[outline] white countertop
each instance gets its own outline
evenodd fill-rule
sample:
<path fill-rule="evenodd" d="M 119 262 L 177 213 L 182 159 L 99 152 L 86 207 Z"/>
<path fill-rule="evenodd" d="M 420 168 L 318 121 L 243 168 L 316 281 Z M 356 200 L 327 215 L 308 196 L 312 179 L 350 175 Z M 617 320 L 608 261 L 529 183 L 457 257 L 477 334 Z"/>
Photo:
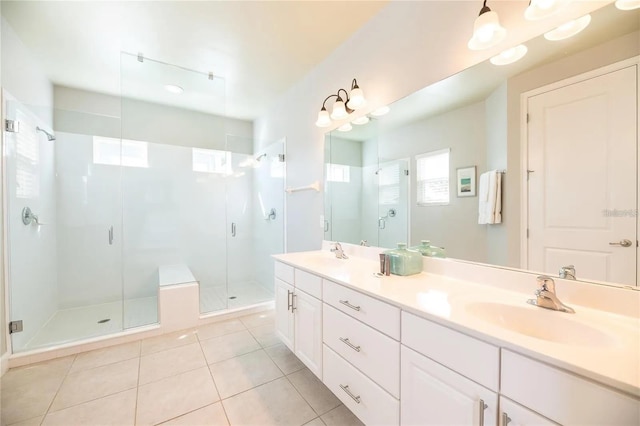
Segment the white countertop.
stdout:
<path fill-rule="evenodd" d="M 532 298 L 534 294 L 526 294 L 425 272 L 407 277 L 391 276 L 376 277 L 374 273 L 379 270 L 378 262 L 355 256 L 347 260 L 337 259 L 329 251 L 310 251 L 272 256 L 277 260 L 354 289 L 399 307 L 403 310 L 485 341 L 575 373 L 640 398 L 640 319 L 601 311 L 573 304 L 576 314 L 569 314 L 545 309 L 527 304 L 526 300 Z M 534 337 L 502 327 L 473 313 L 478 307 L 498 310 L 503 309 L 531 316 L 533 323 L 552 328 L 554 323 L 561 323 L 571 329 L 572 344 L 564 343 L 564 336 L 550 329 L 554 341 Z M 497 322 L 510 320 L 496 313 Z"/>

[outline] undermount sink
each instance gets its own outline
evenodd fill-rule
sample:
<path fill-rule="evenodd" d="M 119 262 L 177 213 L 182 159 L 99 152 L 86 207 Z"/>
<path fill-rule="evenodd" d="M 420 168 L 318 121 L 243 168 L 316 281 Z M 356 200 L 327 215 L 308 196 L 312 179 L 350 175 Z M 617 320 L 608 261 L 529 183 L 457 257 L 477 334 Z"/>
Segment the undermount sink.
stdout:
<path fill-rule="evenodd" d="M 540 308 L 522 307 L 497 303 L 484 302 L 486 303 L 473 303 L 467 306 L 466 311 L 480 319 L 509 330 L 538 339 L 570 345 L 591 346 L 613 346 L 616 342 L 615 338 L 595 328 L 568 318 L 570 314 Z"/>

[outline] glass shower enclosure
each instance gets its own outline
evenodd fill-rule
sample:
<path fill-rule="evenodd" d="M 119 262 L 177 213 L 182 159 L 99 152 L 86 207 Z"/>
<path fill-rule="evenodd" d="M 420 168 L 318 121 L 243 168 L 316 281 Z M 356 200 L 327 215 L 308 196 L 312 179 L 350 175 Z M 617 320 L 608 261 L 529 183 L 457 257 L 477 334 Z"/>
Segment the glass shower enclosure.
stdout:
<path fill-rule="evenodd" d="M 19 124 L 19 132 L 5 134 L 6 191 L 10 319 L 23 330 L 11 334 L 12 352 L 28 351 L 111 334 L 160 322 L 158 310 L 159 285 L 198 281 L 200 288 L 200 312 L 204 314 L 251 306 L 273 300 L 273 276 L 271 254 L 284 251 L 284 141 L 255 143 L 250 123 L 235 122 L 225 115 L 225 82 L 221 78 L 129 54 L 121 54 L 120 96 L 84 92 L 72 94 L 92 101 L 88 109 L 43 108 L 8 99 L 5 103 L 6 118 Z M 246 129 L 243 134 L 228 134 L 230 121 L 235 129 Z M 169 85 L 182 89 L 181 95 L 168 90 Z"/>

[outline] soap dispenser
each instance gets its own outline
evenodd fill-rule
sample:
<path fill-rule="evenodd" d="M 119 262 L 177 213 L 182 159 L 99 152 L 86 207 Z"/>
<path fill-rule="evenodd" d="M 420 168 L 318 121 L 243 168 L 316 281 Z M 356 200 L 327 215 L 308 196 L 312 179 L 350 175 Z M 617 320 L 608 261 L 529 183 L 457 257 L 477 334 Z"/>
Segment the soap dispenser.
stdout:
<path fill-rule="evenodd" d="M 422 255 L 417 251 L 407 249 L 406 243 L 397 243 L 397 249 L 388 250 L 383 253 L 389 255 L 390 259 L 390 272 L 395 275 L 405 276 L 420 273 L 423 269 Z"/>

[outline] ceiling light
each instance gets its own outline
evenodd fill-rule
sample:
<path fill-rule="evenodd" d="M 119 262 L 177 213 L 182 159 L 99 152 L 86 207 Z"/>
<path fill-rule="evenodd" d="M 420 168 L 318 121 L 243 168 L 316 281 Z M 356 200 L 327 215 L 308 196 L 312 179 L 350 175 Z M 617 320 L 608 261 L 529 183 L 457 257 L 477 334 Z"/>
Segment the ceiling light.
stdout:
<path fill-rule="evenodd" d="M 491 63 L 498 66 L 511 64 L 519 60 L 525 56 L 528 50 L 525 45 L 519 45 L 506 50 L 495 56 L 490 59 Z"/>
<path fill-rule="evenodd" d="M 623 10 L 633 10 L 639 8 L 640 8 L 640 0 L 616 0 L 615 5 L 618 9 Z"/>
<path fill-rule="evenodd" d="M 573 36 L 577 34 L 583 30 L 588 26 L 591 21 L 591 16 L 588 14 L 584 16 L 566 23 L 560 26 L 555 29 L 544 34 L 544 37 L 548 40 L 552 41 L 556 41 L 566 39 Z"/>
<path fill-rule="evenodd" d="M 341 88 L 334 94 L 327 96 L 324 100 L 316 122 L 316 126 L 321 127 L 326 127 L 330 125 L 332 120 L 342 120 L 347 118 L 354 110 L 359 108 L 366 104 L 366 101 L 362 89 L 358 86 L 356 78 L 352 80 L 350 93 L 346 90 Z M 336 98 L 330 116 L 326 108 L 326 102 L 332 98 Z"/>
<path fill-rule="evenodd" d="M 352 123 L 358 125 L 363 125 L 369 122 L 369 117 L 365 115 L 364 115 L 353 120 Z"/>
<path fill-rule="evenodd" d="M 386 114 L 390 111 L 390 108 L 387 106 L 382 106 L 371 112 L 371 115 L 378 117 L 378 116 L 382 116 Z"/>
<path fill-rule="evenodd" d="M 479 15 L 474 22 L 474 30 L 472 38 L 468 41 L 468 48 L 472 50 L 483 50 L 493 47 L 501 42 L 506 37 L 506 30 L 500 25 L 497 13 L 493 12 L 486 4 L 486 0 L 484 0 L 482 8 Z"/>
<path fill-rule="evenodd" d="M 525 11 L 524 15 L 525 19 L 532 21 L 544 19 L 556 13 L 562 9 L 568 2 L 568 0 L 530 0 L 529 5 Z"/>
<path fill-rule="evenodd" d="M 184 89 L 181 87 L 176 85 L 168 84 L 164 86 L 164 89 L 171 93 L 176 94 L 180 94 L 184 92 Z"/>
<path fill-rule="evenodd" d="M 346 123 L 342 125 L 336 129 L 341 132 L 347 132 L 352 130 L 352 127 L 350 123 Z"/>

